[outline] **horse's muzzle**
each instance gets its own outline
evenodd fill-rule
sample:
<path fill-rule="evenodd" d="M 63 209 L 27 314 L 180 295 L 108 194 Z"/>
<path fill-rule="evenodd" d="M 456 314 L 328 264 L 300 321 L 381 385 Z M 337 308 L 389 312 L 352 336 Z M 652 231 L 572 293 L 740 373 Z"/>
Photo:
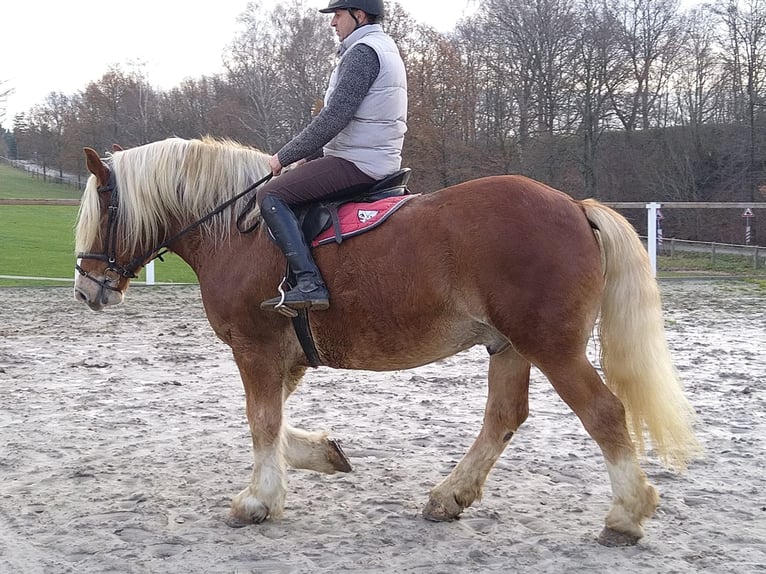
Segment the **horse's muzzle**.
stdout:
<path fill-rule="evenodd" d="M 99 311 L 107 306 L 120 304 L 123 300 L 123 292 L 113 287 L 109 284 L 109 280 L 103 277 L 96 277 L 89 275 L 79 275 L 75 280 L 74 293 L 75 300 L 85 304 L 93 311 Z"/>

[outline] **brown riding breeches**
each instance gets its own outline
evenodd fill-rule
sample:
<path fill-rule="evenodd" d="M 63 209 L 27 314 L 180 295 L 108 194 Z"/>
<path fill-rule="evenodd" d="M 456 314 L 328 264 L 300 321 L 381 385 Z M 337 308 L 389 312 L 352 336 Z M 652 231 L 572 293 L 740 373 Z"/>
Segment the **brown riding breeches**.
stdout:
<path fill-rule="evenodd" d="M 257 202 L 259 206 L 266 195 L 276 196 L 289 205 L 294 205 L 318 200 L 329 197 L 340 191 L 350 188 L 359 188 L 359 192 L 377 181 L 360 171 L 352 162 L 332 156 L 326 156 L 305 163 L 296 168 L 284 171 L 278 176 L 273 178 L 257 191 Z"/>

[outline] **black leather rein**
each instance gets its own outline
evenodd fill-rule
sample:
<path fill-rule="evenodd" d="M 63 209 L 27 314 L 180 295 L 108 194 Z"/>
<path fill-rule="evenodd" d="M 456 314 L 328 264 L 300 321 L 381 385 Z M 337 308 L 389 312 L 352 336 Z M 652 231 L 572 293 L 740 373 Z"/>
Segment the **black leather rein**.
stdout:
<path fill-rule="evenodd" d="M 217 207 L 212 211 L 142 255 L 135 257 L 126 265 L 122 265 L 117 262 L 116 252 L 117 248 L 117 215 L 119 203 L 119 196 L 113 170 L 111 170 L 107 183 L 97 188 L 98 193 L 110 193 L 105 243 L 105 253 L 81 253 L 77 254 L 77 259 L 92 259 L 104 261 L 108 265 L 103 274 L 103 280 L 99 280 L 81 267 L 78 262 L 75 267 L 78 274 L 96 283 L 103 289 L 118 291 L 117 284 L 120 277 L 132 279 L 137 277 L 136 272 L 150 261 L 158 258 L 162 261 L 162 256 L 169 251 L 168 247 L 176 240 L 192 231 L 222 212 L 241 198 L 272 178 L 271 173 L 253 184 L 246 189 Z"/>

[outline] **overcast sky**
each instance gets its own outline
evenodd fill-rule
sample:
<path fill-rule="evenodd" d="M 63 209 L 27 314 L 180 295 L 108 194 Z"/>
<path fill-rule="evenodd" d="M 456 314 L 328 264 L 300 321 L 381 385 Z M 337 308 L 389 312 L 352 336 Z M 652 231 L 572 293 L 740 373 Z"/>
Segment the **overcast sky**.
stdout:
<path fill-rule="evenodd" d="M 186 77 L 196 78 L 222 71 L 222 54 L 239 30 L 235 19 L 247 8 L 247 0 L 216 0 L 201 2 L 186 0 L 132 0 L 128 2 L 104 2 L 76 0 L 4 0 L 0 44 L 0 90 L 11 88 L 16 91 L 7 98 L 7 112 L 4 127 L 11 128 L 14 115 L 44 101 L 49 92 L 60 92 L 71 95 L 85 88 L 88 82 L 99 80 L 112 64 L 120 64 L 124 68 L 135 63 L 142 63 L 150 84 L 165 89 L 178 85 Z M 416 20 L 428 23 L 443 31 L 451 29 L 459 18 L 472 12 L 475 2 L 471 0 L 399 0 Z M 319 8 L 327 6 L 329 0 L 305 0 L 308 6 Z M 279 0 L 262 0 L 262 5 L 269 6 Z"/>

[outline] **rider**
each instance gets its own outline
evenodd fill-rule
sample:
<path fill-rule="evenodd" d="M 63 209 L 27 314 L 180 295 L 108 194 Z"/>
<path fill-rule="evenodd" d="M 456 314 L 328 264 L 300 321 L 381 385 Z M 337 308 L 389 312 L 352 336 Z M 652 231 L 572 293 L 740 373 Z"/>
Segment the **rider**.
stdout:
<path fill-rule="evenodd" d="M 297 278 L 297 286 L 284 295 L 262 302 L 261 309 L 276 310 L 281 306 L 321 310 L 329 308 L 329 294 L 294 214 L 290 206 L 320 199 L 349 188 L 366 188 L 400 168 L 402 146 L 406 130 L 407 98 L 406 72 L 397 47 L 379 24 L 384 12 L 383 0 L 332 0 L 322 13 L 334 13 L 331 24 L 340 40 L 339 61 L 330 78 L 322 110 L 303 131 L 268 160 L 273 174 L 278 176 L 285 166 L 323 154 L 271 180 L 257 192 L 257 200 L 263 218 Z"/>

